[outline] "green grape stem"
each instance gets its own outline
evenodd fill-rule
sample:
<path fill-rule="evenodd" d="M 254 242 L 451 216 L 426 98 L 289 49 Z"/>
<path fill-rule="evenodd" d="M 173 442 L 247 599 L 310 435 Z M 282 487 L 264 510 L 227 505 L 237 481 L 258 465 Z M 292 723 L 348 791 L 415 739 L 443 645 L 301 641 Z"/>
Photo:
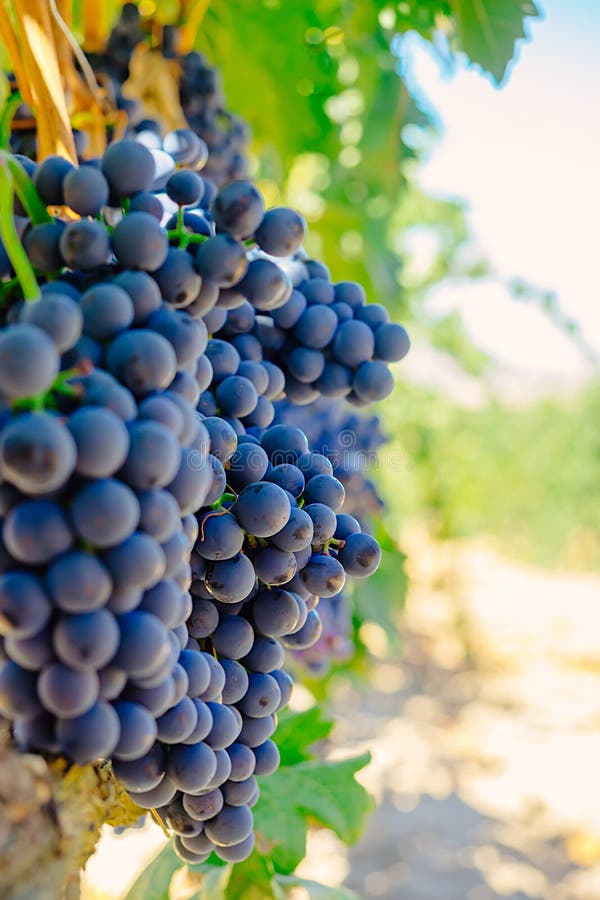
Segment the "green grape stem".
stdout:
<path fill-rule="evenodd" d="M 17 277 L 26 301 L 37 300 L 40 296 L 40 291 L 33 268 L 29 261 L 16 230 L 13 215 L 14 189 L 14 177 L 5 153 L 0 158 L 0 236 Z"/>
<path fill-rule="evenodd" d="M 56 377 L 53 383 L 47 391 L 35 396 L 22 398 L 14 402 L 13 409 L 18 410 L 43 410 L 47 408 L 54 408 L 56 405 L 54 394 L 61 394 L 71 396 L 76 396 L 77 392 L 75 388 L 68 383 L 70 379 L 81 374 L 80 369 L 71 369 L 60 372 Z"/>
<path fill-rule="evenodd" d="M 207 240 L 209 236 L 191 233 L 182 226 L 181 228 L 171 229 L 167 230 L 167 234 L 170 240 L 177 240 L 180 247 L 184 249 L 191 243 L 201 244 Z"/>
<path fill-rule="evenodd" d="M 49 214 L 37 191 L 33 182 L 16 158 L 5 151 L 0 151 L 3 161 L 7 166 L 13 179 L 13 188 L 24 208 L 33 225 L 53 221 Z"/>
<path fill-rule="evenodd" d="M 0 117 L 0 146 L 5 149 L 9 150 L 12 125 L 13 119 L 17 109 L 22 103 L 22 98 L 20 92 L 16 91 L 11 94 L 6 103 Z"/>
<path fill-rule="evenodd" d="M 335 549 L 340 549 L 344 547 L 346 541 L 339 539 L 335 539 L 333 538 L 329 540 L 324 544 L 324 551 L 327 552 L 331 546 Z"/>

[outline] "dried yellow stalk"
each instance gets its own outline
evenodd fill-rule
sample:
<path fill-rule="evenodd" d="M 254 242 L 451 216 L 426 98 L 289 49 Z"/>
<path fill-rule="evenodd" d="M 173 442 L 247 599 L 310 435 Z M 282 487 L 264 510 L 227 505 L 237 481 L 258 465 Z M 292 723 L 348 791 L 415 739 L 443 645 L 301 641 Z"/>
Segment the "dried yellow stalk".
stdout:
<path fill-rule="evenodd" d="M 106 148 L 106 139 L 105 116 L 106 97 L 100 90 L 93 71 L 81 49 L 76 42 L 62 13 L 61 7 L 71 21 L 72 6 L 71 0 L 48 0 L 52 18 L 56 46 L 58 50 L 60 68 L 71 112 L 75 114 L 82 112 L 88 113 L 85 128 L 90 139 L 89 153 L 93 156 L 101 156 Z M 74 56 L 77 58 L 83 78 L 76 69 Z"/>
<path fill-rule="evenodd" d="M 73 4 L 72 0 L 56 0 L 56 6 L 59 13 L 66 26 L 71 30 L 73 23 Z"/>
<path fill-rule="evenodd" d="M 23 99 L 31 108 L 34 103 L 34 99 L 29 82 L 27 78 L 24 62 L 19 51 L 19 45 L 17 36 L 14 29 L 14 25 L 10 17 L 9 8 L 10 4 L 5 1 L 2 3 L 3 8 L 0 15 L 0 40 L 9 56 L 12 68 L 18 83 L 20 92 Z"/>
<path fill-rule="evenodd" d="M 38 157 L 42 158 L 51 154 L 61 155 L 76 164 L 77 158 L 62 81 L 49 6 L 45 0 L 13 0 L 13 6 L 20 39 L 21 55 L 24 64 L 25 76 L 29 78 L 33 99 L 33 108 L 37 122 L 38 144 Z M 20 89 L 23 83 L 19 81 Z"/>
<path fill-rule="evenodd" d="M 83 21 L 84 35 L 83 46 L 86 52 L 99 52 L 103 50 L 108 36 L 107 6 L 112 6 L 112 4 L 107 4 L 105 0 L 83 0 Z"/>
<path fill-rule="evenodd" d="M 66 35 L 56 18 L 51 16 L 53 35 L 58 58 L 61 69 L 64 58 L 70 58 L 72 52 Z M 72 4 L 71 0 L 55 0 L 54 8 L 61 21 L 67 29 L 71 27 L 72 23 Z M 51 14 L 52 12 L 52 4 L 49 4 Z"/>

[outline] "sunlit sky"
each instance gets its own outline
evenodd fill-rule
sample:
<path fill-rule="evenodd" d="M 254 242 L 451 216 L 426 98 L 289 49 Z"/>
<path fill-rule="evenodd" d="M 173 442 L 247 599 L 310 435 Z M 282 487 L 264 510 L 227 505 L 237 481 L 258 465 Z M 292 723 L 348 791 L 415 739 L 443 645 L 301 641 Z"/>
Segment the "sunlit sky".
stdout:
<path fill-rule="evenodd" d="M 468 204 L 468 219 L 475 240 L 501 278 L 522 277 L 540 287 L 556 291 L 562 308 L 578 321 L 588 342 L 600 352 L 600 4 L 597 0 L 545 0 L 543 19 L 531 23 L 532 42 L 522 44 L 519 58 L 502 90 L 497 90 L 475 70 L 460 65 L 452 75 L 442 71 L 430 52 L 418 41 L 411 44 L 409 69 L 421 92 L 438 113 L 444 133 L 421 172 L 421 184 L 430 192 L 464 198 Z M 533 306 L 515 302 L 496 281 L 470 284 L 445 284 L 431 298 L 432 309 L 460 309 L 471 337 L 498 360 L 532 380 L 578 380 L 584 370 L 581 355 Z"/>

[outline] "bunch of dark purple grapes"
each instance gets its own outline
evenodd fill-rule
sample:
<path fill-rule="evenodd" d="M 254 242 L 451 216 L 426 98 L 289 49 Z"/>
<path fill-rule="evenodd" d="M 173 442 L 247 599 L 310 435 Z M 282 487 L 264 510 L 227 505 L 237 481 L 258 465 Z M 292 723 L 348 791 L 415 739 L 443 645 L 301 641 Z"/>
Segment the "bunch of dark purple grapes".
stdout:
<path fill-rule="evenodd" d="M 247 181 L 227 185 L 208 203 L 202 176 L 177 164 L 183 149 L 197 146 L 193 132 L 173 133 L 170 154 L 128 139 L 111 145 L 101 159 L 77 168 L 57 156 L 36 165 L 21 157 L 20 196 L 14 200 L 14 234 L 30 262 L 33 279 L 25 288 L 13 270 L 14 245 L 0 254 L 0 478 L 0 712 L 10 723 L 18 747 L 83 763 L 111 758 L 116 775 L 142 808 L 155 808 L 177 837 L 177 850 L 186 861 L 199 862 L 214 850 L 223 860 L 238 861 L 250 854 L 254 840 L 251 808 L 258 798 L 256 778 L 274 771 L 279 759 L 272 737 L 278 712 L 288 701 L 293 683 L 283 670 L 284 650 L 310 648 L 322 634 L 317 603 L 340 593 L 347 575 L 364 578 L 377 568 L 381 549 L 352 516 L 340 512 L 346 492 L 325 455 L 310 452 L 305 434 L 293 425 L 269 426 L 286 381 L 280 366 L 263 359 L 260 340 L 246 330 L 209 341 L 208 333 L 251 311 L 273 311 L 289 303 L 293 285 L 284 260 L 300 251 L 306 228 L 300 215 L 285 208 L 265 211 L 260 193 Z"/>
<path fill-rule="evenodd" d="M 123 86 L 129 78 L 131 57 L 136 47 L 145 41 L 155 50 L 160 50 L 167 58 L 176 60 L 180 74 L 178 83 L 180 104 L 190 129 L 198 137 L 193 146 L 201 149 L 193 163 L 189 153 L 185 159 L 180 155 L 178 161 L 187 165 L 204 166 L 206 194 L 211 199 L 218 188 L 229 182 L 248 178 L 247 150 L 250 140 L 249 127 L 243 119 L 228 110 L 218 71 L 198 52 L 179 54 L 177 48 L 178 30 L 171 25 L 153 31 L 151 22 L 142 18 L 137 3 L 127 2 L 122 5 L 119 16 L 109 35 L 104 48 L 87 54 L 88 62 L 115 108 L 126 114 L 129 124 L 126 136 L 139 139 L 153 149 L 163 148 L 163 125 L 159 120 L 145 118 L 138 99 L 123 91 Z M 13 152 L 35 159 L 37 148 L 36 128 L 33 113 L 25 104 L 20 104 L 15 113 L 15 127 L 11 135 L 11 148 Z M 82 160 L 89 155 L 89 140 L 85 131 L 74 130 L 77 153 Z M 12 78 L 11 89 L 17 91 L 16 81 Z M 162 35 L 159 48 L 156 42 L 158 32 Z M 163 149 L 170 153 L 169 138 Z"/>

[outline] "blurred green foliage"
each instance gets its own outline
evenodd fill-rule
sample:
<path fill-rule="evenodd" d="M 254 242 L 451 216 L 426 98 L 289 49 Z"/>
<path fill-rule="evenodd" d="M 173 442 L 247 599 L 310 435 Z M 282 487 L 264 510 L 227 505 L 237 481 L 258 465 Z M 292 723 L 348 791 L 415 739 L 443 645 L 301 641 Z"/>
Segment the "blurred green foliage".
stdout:
<path fill-rule="evenodd" d="M 513 53 L 516 40 L 523 35 L 523 14 L 536 14 L 532 3 L 500 2 L 515 9 L 502 17 L 497 0 L 478 3 L 484 18 L 474 21 L 471 0 L 399 3 L 322 0 L 310 4 L 270 0 L 251 5 L 241 1 L 212 0 L 196 42 L 221 69 L 230 107 L 247 118 L 253 130 L 259 177 L 268 199 L 276 201 L 281 193 L 305 214 L 312 228 L 309 248 L 327 260 L 335 277 L 353 278 L 369 285 L 372 298 L 402 309 L 402 247 L 398 245 L 398 230 L 422 221 L 423 205 L 412 196 L 416 168 L 424 148 L 435 134 L 436 124 L 431 112 L 420 107 L 403 78 L 403 36 L 414 31 L 433 43 L 447 59 L 453 49 L 479 48 L 472 58 L 500 79 Z M 465 233 L 461 206 L 449 203 L 426 213 L 433 226 L 455 240 Z M 503 39 L 485 49 L 481 35 L 490 29 Z"/>
<path fill-rule="evenodd" d="M 557 397 L 513 407 L 490 400 L 480 408 L 461 408 L 440 393 L 401 383 L 386 410 L 393 442 L 382 454 L 379 474 L 384 495 L 399 497 L 391 514 L 400 528 L 404 520 L 425 519 L 431 533 L 439 539 L 471 537 L 488 538 L 503 551 L 546 567 L 565 566 L 597 569 L 600 564 L 600 486 L 597 473 L 600 462 L 600 386 L 594 385 L 573 396 Z"/>
<path fill-rule="evenodd" d="M 538 13 L 529 0 L 432 0 L 404 3 L 319 1 L 309 4 L 270 0 L 256 5 L 212 0 L 197 43 L 221 69 L 230 107 L 248 120 L 253 130 L 258 179 L 270 203 L 286 200 L 302 210 L 310 223 L 310 250 L 328 262 L 334 278 L 353 278 L 366 284 L 372 300 L 384 302 L 396 317 L 409 324 L 414 343 L 425 343 L 453 359 L 465 373 L 483 382 L 483 403 L 476 409 L 456 405 L 445 393 L 403 383 L 380 411 L 391 440 L 378 474 L 388 505 L 386 528 L 398 536 L 408 521 L 424 517 L 437 537 L 487 536 L 497 541 L 505 551 L 545 565 L 597 566 L 600 557 L 597 470 L 600 443 L 592 424 L 598 418 L 599 393 L 593 389 L 577 397 L 532 402 L 524 408 L 512 408 L 487 395 L 485 385 L 492 363 L 469 339 L 457 312 L 435 317 L 428 315 L 426 301 L 432 289 L 446 278 L 475 279 L 490 275 L 490 265 L 473 250 L 462 202 L 424 195 L 417 183 L 419 163 L 438 133 L 435 112 L 420 105 L 403 78 L 405 34 L 416 32 L 429 42 L 445 64 L 460 51 L 499 84 L 505 77 L 518 40 L 526 36 L 528 17 Z M 575 325 L 562 315 L 554 297 L 515 278 L 509 285 L 518 299 L 536 303 L 587 352 Z M 369 618 L 369 604 L 387 592 L 384 574 L 360 592 L 359 622 Z M 426 265 L 415 265 L 414 245 L 424 240 L 431 249 Z M 388 466 L 390 455 L 402 459 Z"/>

